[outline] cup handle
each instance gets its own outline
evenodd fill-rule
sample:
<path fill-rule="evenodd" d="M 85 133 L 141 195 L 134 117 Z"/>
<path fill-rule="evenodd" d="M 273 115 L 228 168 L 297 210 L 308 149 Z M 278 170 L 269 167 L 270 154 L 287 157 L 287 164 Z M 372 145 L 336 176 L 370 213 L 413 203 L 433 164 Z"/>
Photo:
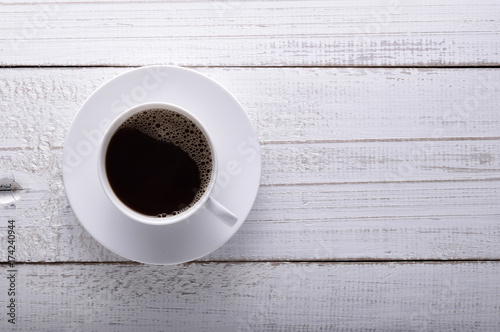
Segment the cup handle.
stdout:
<path fill-rule="evenodd" d="M 236 223 L 238 219 L 238 217 L 236 216 L 230 211 L 220 203 L 210 196 L 206 204 L 206 208 L 219 219 L 225 224 L 230 227 L 234 226 Z"/>

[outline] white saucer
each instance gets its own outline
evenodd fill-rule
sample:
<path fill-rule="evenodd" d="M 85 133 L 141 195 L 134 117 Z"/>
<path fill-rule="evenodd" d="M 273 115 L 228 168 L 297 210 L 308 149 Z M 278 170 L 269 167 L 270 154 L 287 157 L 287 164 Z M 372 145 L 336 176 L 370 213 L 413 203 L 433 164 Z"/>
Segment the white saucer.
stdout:
<path fill-rule="evenodd" d="M 63 154 L 63 178 L 69 202 L 82 225 L 98 242 L 115 253 L 131 260 L 154 264 L 173 264 L 191 261 L 211 253 L 230 239 L 243 224 L 255 200 L 260 183 L 261 159 L 256 132 L 242 106 L 225 88 L 202 74 L 185 68 L 170 66 L 151 66 L 131 70 L 112 79 L 95 91 L 81 107 L 68 132 Z M 213 143 L 218 153 L 219 170 L 214 197 L 239 218 L 231 228 L 219 220 L 207 210 L 202 210 L 185 221 L 167 225 L 147 225 L 128 218 L 117 210 L 104 193 L 97 174 L 97 151 L 104 131 L 119 114 L 129 108 L 147 102 L 163 102 L 177 105 L 193 113 L 213 134 Z"/>

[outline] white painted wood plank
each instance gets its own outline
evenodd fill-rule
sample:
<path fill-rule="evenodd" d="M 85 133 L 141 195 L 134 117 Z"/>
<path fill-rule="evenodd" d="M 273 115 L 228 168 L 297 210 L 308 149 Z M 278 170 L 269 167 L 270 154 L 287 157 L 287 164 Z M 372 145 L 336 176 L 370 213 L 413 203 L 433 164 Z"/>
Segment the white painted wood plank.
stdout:
<path fill-rule="evenodd" d="M 416 144 L 412 142 L 329 143 L 280 144 L 267 144 L 262 146 L 262 169 L 261 184 L 266 185 L 320 184 L 327 183 L 333 184 L 346 183 L 425 181 L 494 180 L 500 178 L 500 140 L 466 141 L 451 141 L 423 142 Z M 9 149 L 0 151 L 0 166 L 4 171 L 17 170 L 30 173 L 35 173 L 43 179 L 55 184 L 60 182 L 62 163 L 62 149 L 46 150 Z"/>
<path fill-rule="evenodd" d="M 263 186 L 260 190 L 257 200 L 246 222 L 233 239 L 215 252 L 202 259 L 207 261 L 248 260 L 404 260 L 419 259 L 447 260 L 460 259 L 499 259 L 500 233 L 500 181 L 470 181 L 466 182 L 429 182 L 382 184 L 354 184 L 298 186 Z M 61 188 L 51 184 L 55 192 L 27 194 L 24 206 L 18 204 L 18 209 L 0 209 L 0 217 L 4 220 L 15 218 L 19 232 L 17 253 L 19 261 L 121 261 L 125 260 L 103 248 L 81 227 L 72 212 Z M 6 247 L 6 224 L 0 226 L 0 246 Z M 7 260 L 6 251 L 0 251 L 2 262 Z"/>
<path fill-rule="evenodd" d="M 450 331 L 465 330 L 498 331 L 500 327 L 500 288 L 497 283 L 500 266 L 499 262 L 475 262 L 471 263 L 372 263 L 368 264 L 346 263 L 335 264 L 327 263 L 232 263 L 190 264 L 172 267 L 119 264 L 112 265 L 74 264 L 52 265 L 18 265 L 18 323 L 15 330 L 3 318 L 0 322 L 2 331 L 121 331 L 358 331 Z M 1 296 L 0 305 L 6 308 L 6 296 Z M 6 278 L 2 278 L 1 286 L 6 289 Z"/>
<path fill-rule="evenodd" d="M 218 81 L 229 89 L 240 101 L 249 114 L 258 131 L 260 140 L 265 143 L 282 142 L 357 142 L 365 140 L 414 140 L 429 139 L 434 140 L 469 137 L 497 137 L 500 126 L 500 69 L 395 69 L 269 68 L 196 68 L 202 73 Z M 2 118 L 0 122 L 0 148 L 28 148 L 32 149 L 62 147 L 66 133 L 80 105 L 104 82 L 130 69 L 126 68 L 71 68 L 19 69 L 0 69 L 0 102 Z"/>
<path fill-rule="evenodd" d="M 482 179 L 497 179 L 500 174 L 500 139 L 492 141 L 454 141 L 422 142 L 415 144 L 406 142 L 362 143 L 317 143 L 264 145 L 262 151 L 263 163 L 262 184 L 298 184 L 403 181 L 475 180 Z"/>
<path fill-rule="evenodd" d="M 404 1 L 334 1 L 237 1 L 116 2 L 76 1 L 33 3 L 3 2 L 0 20 L 0 65 L 118 65 L 171 64 L 213 66 L 343 66 L 375 65 L 392 66 L 426 66 L 497 65 L 500 46 L 499 26 L 500 6 L 496 0 L 429 1 L 425 0 L 408 2 Z"/>

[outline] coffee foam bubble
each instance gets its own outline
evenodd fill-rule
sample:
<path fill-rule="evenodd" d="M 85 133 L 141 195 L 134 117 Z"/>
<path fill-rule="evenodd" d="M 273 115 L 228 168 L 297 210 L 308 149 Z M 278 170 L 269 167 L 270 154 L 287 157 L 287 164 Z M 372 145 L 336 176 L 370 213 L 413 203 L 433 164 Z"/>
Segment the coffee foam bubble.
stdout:
<path fill-rule="evenodd" d="M 134 128 L 151 137 L 157 140 L 173 144 L 181 149 L 189 155 L 195 162 L 198 167 L 201 182 L 200 187 L 191 203 L 187 206 L 180 206 L 178 211 L 169 214 L 163 213 L 158 215 L 160 218 L 178 214 L 189 209 L 199 200 L 206 190 L 210 182 L 212 170 L 212 153 L 206 137 L 199 127 L 190 119 L 185 116 L 174 111 L 163 109 L 149 109 L 133 115 L 122 124 L 119 129 L 126 128 Z"/>

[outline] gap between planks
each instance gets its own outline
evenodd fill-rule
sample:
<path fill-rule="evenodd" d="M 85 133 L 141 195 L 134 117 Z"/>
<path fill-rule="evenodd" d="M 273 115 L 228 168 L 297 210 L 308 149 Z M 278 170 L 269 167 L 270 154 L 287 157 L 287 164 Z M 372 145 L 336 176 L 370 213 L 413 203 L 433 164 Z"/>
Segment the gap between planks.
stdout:
<path fill-rule="evenodd" d="M 322 259 L 292 260 L 263 260 L 255 259 L 253 260 L 226 260 L 206 261 L 196 260 L 180 264 L 172 265 L 173 266 L 191 265 L 196 264 L 200 265 L 215 264 L 243 264 L 266 263 L 270 263 L 274 265 L 289 264 L 356 264 L 378 264 L 389 263 L 412 264 L 453 264 L 477 262 L 481 263 L 492 262 L 500 262 L 500 259 L 454 259 L 450 260 L 442 259 L 412 259 L 408 260 L 400 259 L 373 259 L 329 260 Z M 55 262 L 15 262 L 15 265 L 100 265 L 138 265 L 152 266 L 155 264 L 148 264 L 132 261 L 57 261 Z M 0 262 L 0 266 L 10 264 L 7 262 Z"/>
<path fill-rule="evenodd" d="M 282 69 L 286 68 L 295 69 L 299 68 L 312 69 L 333 69 L 337 68 L 342 69 L 346 69 L 350 68 L 355 69 L 493 69 L 500 68 L 500 65 L 479 65 L 452 65 L 448 66 L 438 65 L 397 65 L 393 66 L 385 65 L 325 65 L 321 66 L 315 65 L 264 65 L 266 66 L 258 65 L 253 66 L 247 65 L 211 65 L 207 66 L 193 65 L 188 66 L 184 65 L 180 67 L 199 69 L 208 68 L 249 69 L 267 69 L 278 68 Z M 138 68 L 142 66 L 124 65 L 98 64 L 96 65 L 16 65 L 0 65 L 0 69 L 14 69 L 33 68 L 42 69 L 83 68 Z M 171 66 L 174 64 L 164 64 L 158 63 L 157 65 Z M 148 64 L 143 66 L 153 66 Z"/>

